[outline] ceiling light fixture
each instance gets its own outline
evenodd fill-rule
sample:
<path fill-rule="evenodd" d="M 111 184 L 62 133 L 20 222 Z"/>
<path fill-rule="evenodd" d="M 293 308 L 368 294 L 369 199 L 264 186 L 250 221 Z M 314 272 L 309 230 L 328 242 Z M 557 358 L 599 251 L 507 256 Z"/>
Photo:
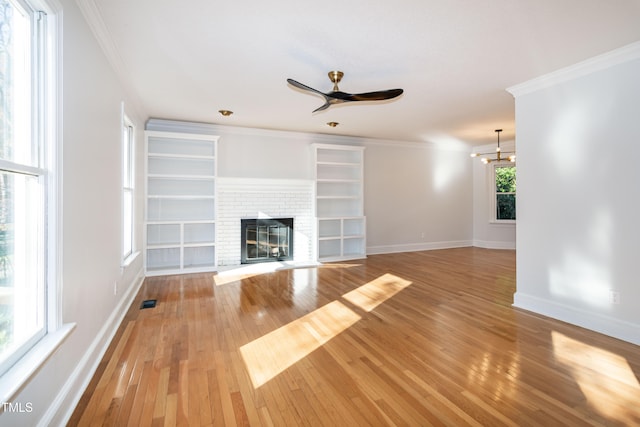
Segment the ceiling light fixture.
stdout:
<path fill-rule="evenodd" d="M 219 110 L 219 113 L 224 116 L 227 117 L 233 114 L 233 112 L 229 110 Z"/>
<path fill-rule="evenodd" d="M 481 161 L 486 164 L 493 162 L 497 162 L 506 161 L 515 162 L 516 157 L 515 152 L 502 152 L 500 146 L 500 132 L 502 132 L 502 129 L 497 129 L 494 131 L 498 134 L 497 140 L 497 144 L 496 153 L 495 157 L 486 157 L 494 153 L 472 153 L 470 157 L 477 157 L 482 156 Z M 505 157 L 502 155 L 509 155 Z"/>
<path fill-rule="evenodd" d="M 340 123 L 336 122 L 331 121 L 333 122 L 328 122 L 327 125 L 331 127 L 335 127 L 339 125 L 339 124 Z"/>

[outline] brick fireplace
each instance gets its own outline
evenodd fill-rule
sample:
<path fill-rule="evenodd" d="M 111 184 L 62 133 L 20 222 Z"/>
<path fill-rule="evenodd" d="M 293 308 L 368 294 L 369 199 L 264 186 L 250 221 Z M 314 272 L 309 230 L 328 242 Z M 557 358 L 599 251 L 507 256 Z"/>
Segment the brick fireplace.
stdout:
<path fill-rule="evenodd" d="M 216 226 L 218 235 L 217 248 L 219 266 L 235 266 L 241 264 L 241 219 L 256 219 L 293 218 L 295 225 L 293 234 L 294 248 L 292 262 L 311 263 L 313 259 L 312 250 L 313 217 L 313 181 L 307 180 L 292 180 L 241 178 L 219 178 L 217 187 L 218 211 Z"/>

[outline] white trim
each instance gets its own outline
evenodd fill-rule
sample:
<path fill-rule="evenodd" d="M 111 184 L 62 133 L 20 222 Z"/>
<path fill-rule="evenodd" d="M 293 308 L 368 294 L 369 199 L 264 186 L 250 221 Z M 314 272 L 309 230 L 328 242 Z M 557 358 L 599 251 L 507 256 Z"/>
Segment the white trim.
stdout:
<path fill-rule="evenodd" d="M 640 345 L 639 324 L 635 324 L 593 312 L 530 295 L 523 294 L 522 292 L 515 292 L 513 307 L 525 310 L 575 325 L 622 340 L 636 345 Z"/>
<path fill-rule="evenodd" d="M 124 318 L 136 297 L 144 280 L 143 270 L 140 269 L 128 290 L 115 308 L 82 357 L 77 363 L 76 367 L 60 390 L 43 416 L 38 423 L 38 426 L 61 425 L 66 425 L 96 371 Z"/>
<path fill-rule="evenodd" d="M 147 121 L 146 128 L 147 132 L 161 132 L 214 135 L 228 134 L 250 136 L 270 136 L 285 139 L 292 139 L 303 142 L 310 142 L 343 143 L 355 145 L 361 145 L 363 138 L 309 133 L 292 131 L 276 130 L 247 127 L 233 126 L 213 124 L 160 119 L 152 118 Z"/>
<path fill-rule="evenodd" d="M 494 219 L 489 221 L 489 224 L 493 226 L 498 226 L 502 227 L 507 226 L 515 226 L 517 222 L 516 220 L 498 220 Z"/>
<path fill-rule="evenodd" d="M 132 264 L 142 252 L 143 251 L 138 250 L 136 251 L 135 251 L 122 261 L 121 269 L 121 273 L 122 275 L 122 270 Z"/>
<path fill-rule="evenodd" d="M 121 121 L 120 134 L 121 140 L 120 149 L 120 157 L 121 171 L 120 175 L 121 181 L 121 186 L 120 211 L 121 215 L 120 250 L 121 266 L 128 265 L 135 257 L 137 247 L 135 238 L 136 234 L 136 199 L 137 193 L 135 184 L 136 178 L 135 174 L 136 170 L 135 166 L 136 162 L 136 128 L 134 124 L 127 115 L 125 109 L 125 103 L 121 102 Z M 130 190 L 131 196 L 131 226 L 131 250 L 128 254 L 123 254 L 125 236 L 124 231 L 125 217 L 124 206 L 125 192 Z M 128 149 L 128 165 L 124 164 L 125 147 Z M 128 169 L 129 183 L 124 182 L 124 170 Z M 124 128 L 129 129 L 126 135 L 129 140 L 125 141 Z"/>
<path fill-rule="evenodd" d="M 46 41 L 47 57 L 45 75 L 49 79 L 46 90 L 45 109 L 46 107 L 45 139 L 48 143 L 47 164 L 49 175 L 47 179 L 49 195 L 47 210 L 48 265 L 47 282 L 55 287 L 55 292 L 48 291 L 47 324 L 51 333 L 68 326 L 63 324 L 62 308 L 63 304 L 63 199 L 63 100 L 62 96 L 63 78 L 63 5 L 57 0 L 36 0 L 47 14 L 47 34 Z"/>
<path fill-rule="evenodd" d="M 638 41 L 614 50 L 575 64 L 510 87 L 505 89 L 516 98 L 521 96 L 565 82 L 597 72 L 613 66 L 634 60 L 640 59 L 640 41 Z"/>
<path fill-rule="evenodd" d="M 38 372 L 41 367 L 57 350 L 76 327 L 76 323 L 70 323 L 60 327 L 54 332 L 50 332 L 40 339 L 36 345 L 23 356 L 3 375 L 0 384 L 0 402 L 9 402 L 13 400 L 29 380 Z M 0 405 L 0 413 L 3 413 L 3 406 Z"/>
<path fill-rule="evenodd" d="M 517 249 L 515 241 L 493 241 L 477 240 L 473 240 L 473 246 L 476 247 L 488 249 L 513 250 Z"/>
<path fill-rule="evenodd" d="M 473 246 L 473 242 L 469 240 L 462 240 L 458 241 L 431 242 L 421 243 L 413 243 L 392 245 L 374 246 L 368 246 L 366 251 L 367 255 L 393 253 L 410 252 L 430 250 L 445 249 Z"/>
<path fill-rule="evenodd" d="M 167 131 L 145 130 L 145 134 L 147 137 L 171 138 L 182 139 L 189 139 L 209 141 L 218 141 L 220 136 L 205 133 L 191 132 Z"/>
<path fill-rule="evenodd" d="M 0 171 L 4 171 L 17 174 L 28 175 L 35 177 L 46 175 L 47 170 L 37 167 L 27 165 L 23 164 L 18 164 L 11 161 L 0 159 Z"/>
<path fill-rule="evenodd" d="M 516 162 L 505 161 L 501 161 L 488 164 L 492 166 L 491 175 L 491 180 L 488 182 L 491 186 L 489 193 L 493 196 L 489 206 L 490 211 L 489 222 L 492 225 L 515 225 L 517 220 L 517 209 L 516 212 L 516 220 L 508 219 L 504 219 L 502 220 L 497 218 L 497 198 L 498 194 L 513 194 L 516 198 L 516 207 L 517 205 L 517 191 L 512 193 L 498 193 L 496 183 L 496 168 L 516 167 Z"/>
<path fill-rule="evenodd" d="M 11 167 L 12 162 L 1 161 L 1 166 L 16 173 L 25 173 L 43 177 L 47 187 L 44 192 L 45 202 L 44 222 L 46 267 L 44 274 L 46 293 L 46 314 L 45 329 L 40 339 L 8 369 L 0 378 L 0 398 L 2 402 L 10 401 L 23 388 L 58 349 L 75 328 L 75 323 L 63 324 L 62 311 L 62 205 L 62 119 L 61 114 L 62 108 L 62 6 L 58 0 L 29 0 L 28 5 L 35 13 L 44 12 L 46 19 L 39 37 L 41 51 L 38 58 L 41 76 L 42 92 L 38 94 L 40 128 L 39 143 L 42 150 L 43 169 L 26 166 L 16 169 Z"/>

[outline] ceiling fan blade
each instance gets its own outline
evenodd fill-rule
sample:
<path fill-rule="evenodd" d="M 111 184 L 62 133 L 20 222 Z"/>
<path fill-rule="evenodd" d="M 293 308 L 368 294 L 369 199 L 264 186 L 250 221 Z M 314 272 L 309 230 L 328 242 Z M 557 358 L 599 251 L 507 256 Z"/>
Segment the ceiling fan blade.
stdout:
<path fill-rule="evenodd" d="M 332 103 L 327 100 L 327 102 L 321 106 L 312 111 L 312 113 L 313 113 L 327 109 Z"/>
<path fill-rule="evenodd" d="M 303 90 L 310 91 L 316 93 L 324 97 L 328 96 L 326 94 L 320 91 L 305 85 L 292 79 L 287 79 L 287 82 L 293 86 Z"/>
<path fill-rule="evenodd" d="M 350 96 L 344 100 L 355 101 L 373 101 L 386 100 L 394 98 L 402 94 L 404 89 L 391 89 L 389 90 L 378 91 L 356 94 L 349 94 Z"/>
<path fill-rule="evenodd" d="M 334 72 L 337 74 L 330 73 L 330 77 L 333 77 L 332 81 L 334 84 L 334 91 L 324 93 L 316 89 L 312 88 L 292 79 L 287 79 L 287 82 L 296 88 L 314 93 L 322 96 L 325 100 L 325 104 L 314 110 L 313 113 L 324 110 L 332 105 L 345 102 L 362 101 L 378 101 L 391 99 L 403 94 L 403 89 L 394 89 L 356 94 L 351 94 L 337 90 L 337 84 L 342 76 L 342 73 Z"/>

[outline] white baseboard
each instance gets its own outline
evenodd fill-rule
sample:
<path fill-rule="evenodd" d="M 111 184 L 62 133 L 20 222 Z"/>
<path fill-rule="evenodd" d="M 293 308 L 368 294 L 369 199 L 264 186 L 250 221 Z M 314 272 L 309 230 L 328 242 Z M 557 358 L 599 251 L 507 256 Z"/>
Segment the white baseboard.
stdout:
<path fill-rule="evenodd" d="M 139 271 L 127 292 L 116 307 L 95 338 L 60 391 L 39 422 L 37 426 L 66 425 L 94 374 L 129 308 L 136 296 L 144 280 L 143 270 Z"/>
<path fill-rule="evenodd" d="M 526 310 L 578 326 L 640 346 L 639 324 L 635 324 L 607 316 L 596 312 L 584 310 L 556 302 L 529 295 L 523 295 L 522 292 L 516 292 L 514 296 L 514 307 Z"/>
<path fill-rule="evenodd" d="M 473 240 L 473 246 L 482 248 L 491 249 L 505 249 L 514 250 L 516 249 L 516 245 L 515 241 L 495 241 Z"/>
<path fill-rule="evenodd" d="M 367 255 L 381 254 L 405 252 L 411 252 L 428 250 L 445 249 L 473 246 L 473 241 L 462 240 L 460 241 L 430 242 L 393 245 L 373 246 L 367 246 Z"/>

